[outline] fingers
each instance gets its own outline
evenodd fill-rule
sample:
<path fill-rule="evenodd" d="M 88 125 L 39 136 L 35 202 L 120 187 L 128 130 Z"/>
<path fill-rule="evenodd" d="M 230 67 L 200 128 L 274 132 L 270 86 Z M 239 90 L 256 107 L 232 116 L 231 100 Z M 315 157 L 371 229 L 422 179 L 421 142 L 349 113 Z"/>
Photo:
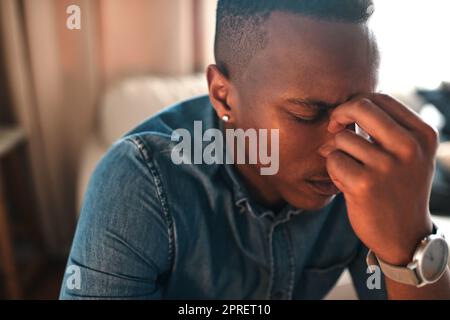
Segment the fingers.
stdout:
<path fill-rule="evenodd" d="M 365 166 L 376 167 L 381 163 L 387 160 L 388 155 L 382 152 L 379 147 L 361 137 L 354 132 L 349 130 L 344 130 L 335 136 L 335 147 L 341 151 L 345 152 L 353 158 L 359 161 L 365 165 Z"/>
<path fill-rule="evenodd" d="M 419 140 L 419 142 L 431 152 L 436 150 L 439 142 L 439 136 L 437 130 L 433 128 L 421 119 L 419 115 L 391 96 L 384 94 L 374 94 L 371 98 L 371 100 L 388 114 L 397 122 L 412 132 Z"/>
<path fill-rule="evenodd" d="M 414 130 L 422 127 L 424 123 L 417 113 L 416 113 L 411 109 L 407 107 L 400 102 L 394 98 L 388 95 L 384 94 L 373 94 L 370 98 L 373 102 L 381 108 L 388 114 L 397 122 L 409 130 Z"/>
<path fill-rule="evenodd" d="M 350 193 L 353 188 L 362 178 L 364 173 L 364 169 L 362 164 L 357 161 L 347 154 L 341 151 L 335 151 L 328 155 L 326 164 L 328 173 L 333 182 L 341 191 L 345 193 L 349 192 Z"/>
<path fill-rule="evenodd" d="M 328 130 L 332 133 L 336 133 L 343 130 L 346 126 L 352 123 L 356 123 L 373 138 L 381 146 L 392 154 L 396 154 L 399 145 L 403 144 L 409 138 L 410 134 L 406 129 L 401 126 L 382 109 L 367 98 L 350 101 L 336 108 L 331 115 Z"/>

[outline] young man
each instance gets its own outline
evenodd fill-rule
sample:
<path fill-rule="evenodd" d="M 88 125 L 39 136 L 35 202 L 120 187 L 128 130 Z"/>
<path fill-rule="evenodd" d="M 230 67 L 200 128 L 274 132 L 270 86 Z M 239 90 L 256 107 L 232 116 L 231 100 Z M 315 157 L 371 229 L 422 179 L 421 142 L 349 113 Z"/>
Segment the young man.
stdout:
<path fill-rule="evenodd" d="M 375 40 L 366 24 L 374 8 L 369 0 L 325 0 L 255 1 L 220 0 L 218 4 L 215 51 L 216 63 L 207 68 L 209 96 L 195 98 L 170 108 L 143 123 L 115 144 L 97 166 L 89 185 L 68 263 L 69 270 L 78 270 L 79 279 L 70 285 L 69 272 L 63 282 L 61 298 L 210 299 L 322 299 L 334 285 L 344 269 L 348 267 L 360 298 L 450 298 L 449 272 L 446 268 L 448 249 L 431 221 L 428 205 L 438 134 L 405 106 L 389 96 L 376 93 L 378 56 Z M 200 122 L 203 130 L 216 129 L 215 133 L 235 129 L 277 132 L 268 139 L 258 139 L 257 147 L 269 142 L 269 153 L 277 154 L 279 163 L 274 174 L 261 174 L 268 163 L 247 161 L 257 152 L 246 144 L 246 162 L 206 163 L 202 161 L 180 161 L 173 155 L 179 151 L 175 132 L 195 136 Z M 371 261 L 380 266 L 381 287 L 369 285 L 366 258 L 369 248 Z M 420 261 L 421 269 L 410 270 L 405 266 L 414 260 Z M 365 130 L 370 138 L 355 134 L 355 123 Z M 197 136 L 191 146 L 205 148 L 207 144 Z M 184 150 L 181 160 L 192 154 Z M 231 152 L 234 161 L 237 152 Z"/>

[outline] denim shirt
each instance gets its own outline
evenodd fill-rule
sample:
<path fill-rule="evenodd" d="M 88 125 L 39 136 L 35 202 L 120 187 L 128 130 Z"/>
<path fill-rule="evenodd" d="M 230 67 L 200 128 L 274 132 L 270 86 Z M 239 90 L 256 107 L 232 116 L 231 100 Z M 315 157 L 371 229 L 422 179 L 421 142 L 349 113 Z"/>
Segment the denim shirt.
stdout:
<path fill-rule="evenodd" d="M 381 289 L 368 290 L 365 258 L 367 250 L 353 232 L 346 213 L 345 201 L 342 195 L 337 195 L 331 203 L 321 210 L 305 211 L 288 206 L 276 213 L 266 209 L 252 199 L 232 164 L 174 164 L 171 160 L 171 151 L 175 144 L 170 137 L 175 129 L 184 128 L 192 132 L 194 121 L 202 121 L 204 129 L 219 128 L 217 117 L 207 96 L 200 96 L 170 107 L 142 123 L 114 144 L 98 164 L 90 180 L 83 204 L 60 294 L 61 299 L 321 299 L 331 290 L 346 267 L 350 270 L 355 288 L 360 298 L 369 299 L 386 298 L 383 280 Z M 71 279 L 75 275 L 79 276 L 78 282 Z"/>

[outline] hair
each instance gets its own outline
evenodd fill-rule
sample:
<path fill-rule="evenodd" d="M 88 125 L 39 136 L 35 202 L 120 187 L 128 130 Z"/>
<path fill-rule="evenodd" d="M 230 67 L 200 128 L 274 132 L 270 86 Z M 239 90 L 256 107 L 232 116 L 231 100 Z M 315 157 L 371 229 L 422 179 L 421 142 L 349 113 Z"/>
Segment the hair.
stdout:
<path fill-rule="evenodd" d="M 217 66 L 226 77 L 237 79 L 243 72 L 253 56 L 260 50 L 264 49 L 268 41 L 268 36 L 264 26 L 273 11 L 286 12 L 306 16 L 317 20 L 356 23 L 365 23 L 374 12 L 373 0 L 218 0 L 214 53 Z"/>

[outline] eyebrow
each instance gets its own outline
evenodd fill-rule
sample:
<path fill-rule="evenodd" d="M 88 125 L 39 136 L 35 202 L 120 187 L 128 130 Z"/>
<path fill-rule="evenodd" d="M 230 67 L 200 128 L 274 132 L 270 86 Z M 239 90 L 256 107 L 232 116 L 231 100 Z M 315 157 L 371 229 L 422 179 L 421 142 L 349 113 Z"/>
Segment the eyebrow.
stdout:
<path fill-rule="evenodd" d="M 333 109 L 340 105 L 342 103 L 331 103 L 319 100 L 313 99 L 292 98 L 287 100 L 290 103 L 302 106 L 309 106 L 314 108 L 325 109 Z"/>

